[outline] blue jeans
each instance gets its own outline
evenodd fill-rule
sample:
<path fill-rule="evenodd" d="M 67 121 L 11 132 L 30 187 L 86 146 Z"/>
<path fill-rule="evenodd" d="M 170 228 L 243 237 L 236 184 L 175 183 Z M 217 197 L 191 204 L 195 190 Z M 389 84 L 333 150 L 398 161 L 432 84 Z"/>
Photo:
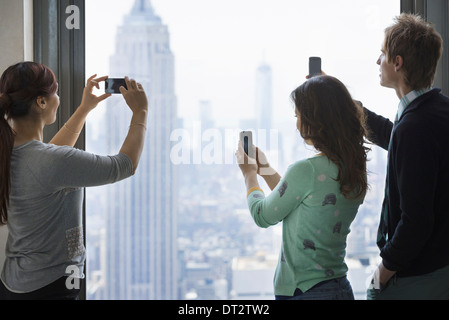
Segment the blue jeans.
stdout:
<path fill-rule="evenodd" d="M 319 283 L 307 291 L 303 293 L 300 289 L 296 289 L 294 296 L 283 296 L 277 295 L 275 296 L 276 300 L 354 300 L 352 288 L 346 276 L 343 277 L 324 281 Z"/>

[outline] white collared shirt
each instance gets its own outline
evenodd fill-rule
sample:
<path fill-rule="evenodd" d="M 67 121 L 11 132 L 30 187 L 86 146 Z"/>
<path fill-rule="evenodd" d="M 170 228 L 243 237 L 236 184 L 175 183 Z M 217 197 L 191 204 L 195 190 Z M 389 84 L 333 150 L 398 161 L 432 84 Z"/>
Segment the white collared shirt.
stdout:
<path fill-rule="evenodd" d="M 427 89 L 414 90 L 402 97 L 399 103 L 398 110 L 395 121 L 399 120 L 405 110 L 412 101 L 431 90 L 431 88 L 425 88 Z"/>

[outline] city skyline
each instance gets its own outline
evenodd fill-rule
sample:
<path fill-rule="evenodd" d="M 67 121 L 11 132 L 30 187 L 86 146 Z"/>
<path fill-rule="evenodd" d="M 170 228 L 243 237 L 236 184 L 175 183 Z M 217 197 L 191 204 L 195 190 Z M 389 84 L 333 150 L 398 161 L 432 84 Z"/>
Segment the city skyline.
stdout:
<path fill-rule="evenodd" d="M 178 113 L 181 118 L 189 120 L 199 118 L 198 101 L 209 100 L 214 107 L 214 117 L 219 125 L 232 121 L 231 114 L 247 120 L 255 114 L 254 87 L 254 71 L 264 59 L 270 65 L 274 73 L 273 84 L 273 121 L 291 117 L 292 106 L 289 95 L 298 86 L 304 82 L 308 69 L 308 56 L 321 56 L 326 73 L 335 76 L 347 85 L 354 98 L 361 100 L 375 111 L 393 119 L 395 110 L 389 101 L 397 101 L 394 91 L 379 86 L 377 59 L 383 39 L 384 28 L 393 22 L 393 17 L 400 13 L 399 2 L 388 0 L 368 0 L 361 2 L 357 0 L 328 1 L 282 0 L 212 1 L 208 0 L 151 0 L 155 11 L 168 26 L 172 37 L 172 49 L 176 57 L 176 87 L 178 99 Z M 87 13 L 87 28 L 97 34 L 92 45 L 92 54 L 87 61 L 88 69 L 99 74 L 109 74 L 109 67 L 104 57 L 114 48 L 113 29 L 123 21 L 123 12 L 128 12 L 134 0 L 98 0 L 86 3 L 91 11 Z M 331 31 L 338 26 L 340 31 L 336 33 Z"/>
<path fill-rule="evenodd" d="M 254 226 L 249 215 L 245 198 L 244 184 L 237 165 L 231 162 L 216 163 L 203 161 L 201 157 L 199 162 L 175 163 L 171 161 L 170 166 L 182 173 L 170 183 L 171 187 L 157 194 L 164 200 L 165 195 L 175 196 L 178 207 L 177 261 L 179 268 L 177 288 L 179 299 L 217 299 L 236 298 L 250 294 L 255 297 L 254 288 L 235 287 L 233 281 L 259 263 L 268 267 L 262 273 L 265 281 L 271 282 L 272 258 L 279 250 L 279 229 L 260 230 Z M 271 59 L 261 59 L 256 55 L 244 79 L 250 79 L 252 90 L 244 93 L 252 102 L 245 112 L 236 112 L 229 109 L 227 113 L 234 118 L 230 126 L 217 110 L 224 104 L 213 97 L 198 96 L 194 103 L 178 96 L 178 104 L 189 105 L 191 113 L 179 112 L 171 131 L 161 135 L 158 130 L 164 122 L 154 116 L 147 142 L 150 145 L 164 144 L 169 150 L 175 143 L 169 136 L 178 129 L 191 134 L 196 142 L 188 145 L 191 158 L 195 157 L 196 147 L 200 146 L 200 158 L 210 144 L 210 140 L 203 140 L 205 134 L 218 134 L 225 140 L 227 130 L 251 128 L 257 130 L 259 126 L 256 103 L 258 81 L 255 75 L 263 61 L 272 71 L 266 74 L 265 80 L 271 78 L 273 86 L 277 86 L 283 73 Z M 107 298 L 100 294 L 105 278 L 105 261 L 115 261 L 115 267 L 119 267 L 121 260 L 130 261 L 132 254 L 125 252 L 111 254 L 105 247 L 119 247 L 132 240 L 127 239 L 125 230 L 115 238 L 110 237 L 113 226 L 107 219 L 111 216 L 126 216 L 124 207 L 119 204 L 120 198 L 126 198 L 127 191 L 142 188 L 145 181 L 157 180 L 154 171 L 148 176 L 139 170 L 137 175 L 142 174 L 142 182 L 137 185 L 123 184 L 118 193 L 111 193 L 108 199 L 101 190 L 89 191 L 86 195 L 91 198 L 86 215 L 92 228 L 87 231 L 92 242 L 88 264 L 92 273 L 88 275 L 88 288 L 95 293 L 91 297 L 95 299 Z M 382 153 L 377 150 L 371 154 L 374 160 L 369 163 L 372 172 L 377 173 L 369 178 L 376 183 L 353 225 L 352 241 L 348 245 L 348 256 L 351 260 L 350 276 L 357 280 L 355 287 L 362 293 L 371 260 L 377 255 L 371 251 L 375 238 L 379 199 L 382 195 L 379 185 L 383 183 L 382 168 Z M 119 76 L 126 72 L 142 81 L 152 99 L 155 90 L 153 81 L 148 82 L 144 73 L 132 73 L 132 64 L 140 66 L 139 72 L 146 69 L 151 62 L 138 60 L 149 53 L 146 45 L 132 45 L 133 33 L 140 29 L 135 26 L 143 19 L 129 17 L 120 20 L 134 25 L 134 29 L 119 28 L 122 32 L 117 37 L 117 44 L 113 46 L 115 54 L 108 72 L 111 76 Z M 303 143 L 296 129 L 293 108 L 290 102 L 282 106 L 274 102 L 266 112 L 278 116 L 277 109 L 282 108 L 288 110 L 288 117 L 272 117 L 270 127 L 276 132 L 278 145 L 272 158 L 280 157 L 279 172 L 284 172 L 288 165 L 315 152 Z M 114 136 L 117 144 L 124 137 L 128 124 L 126 120 L 126 107 L 122 107 L 111 100 L 96 119 L 88 125 L 88 132 L 96 133 L 88 137 L 93 150 L 102 150 L 109 135 Z M 233 137 L 228 142 L 219 145 L 220 150 L 232 160 L 236 145 Z M 124 276 L 116 287 L 122 291 L 145 271 L 141 270 L 133 275 Z M 184 53 L 175 52 L 170 42 L 169 50 L 176 58 L 177 67 L 186 63 Z M 178 93 L 178 86 L 185 86 L 185 79 L 175 71 L 173 83 Z M 103 208 L 114 204 L 118 207 L 116 215 L 105 209 L 104 218 L 99 218 L 97 213 Z M 198 83 L 203 72 L 189 78 L 191 83 Z M 172 23 L 168 23 L 162 18 L 167 31 L 172 35 Z M 159 5 L 153 7 L 152 16 L 156 16 L 162 9 Z M 141 292 L 148 290 L 148 286 L 142 285 L 134 289 Z M 190 130 L 200 123 L 199 134 L 194 138 L 195 130 Z M 128 50 L 118 44 L 122 41 L 129 44 Z M 96 208 L 97 202 L 105 202 L 104 206 Z M 110 145 L 109 149 L 118 150 L 117 145 Z M 159 49 L 163 52 L 166 48 L 162 43 Z M 232 92 L 237 96 L 242 96 L 243 92 Z M 134 225 L 141 228 L 140 219 Z M 265 288 L 263 298 L 269 298 Z M 197 47 L 199 57 L 204 53 Z M 91 260 L 97 255 L 102 258 L 98 260 Z M 235 78 L 236 84 L 243 79 Z M 289 91 L 284 98 L 288 101 Z M 202 90 L 200 85 L 195 92 Z M 148 159 L 142 161 L 148 165 Z M 149 253 L 140 251 L 144 255 Z M 361 248 L 366 250 L 360 253 Z"/>
<path fill-rule="evenodd" d="M 177 298 L 177 169 L 170 160 L 170 145 L 161 141 L 169 141 L 171 133 L 177 124 L 177 111 L 174 87 L 174 57 L 170 47 L 170 35 L 167 27 L 155 13 L 150 0 L 135 0 L 132 8 L 116 31 L 115 51 L 110 58 L 111 76 L 126 73 L 132 78 L 138 79 L 146 91 L 149 101 L 149 115 L 145 145 L 136 175 L 125 181 L 107 187 L 106 219 L 105 242 L 105 261 L 103 267 L 104 277 L 103 298 L 108 299 L 149 299 L 156 300 Z M 131 112 L 119 94 L 107 100 L 107 108 L 116 110 L 105 115 L 106 142 L 108 154 L 118 151 L 128 130 Z"/>

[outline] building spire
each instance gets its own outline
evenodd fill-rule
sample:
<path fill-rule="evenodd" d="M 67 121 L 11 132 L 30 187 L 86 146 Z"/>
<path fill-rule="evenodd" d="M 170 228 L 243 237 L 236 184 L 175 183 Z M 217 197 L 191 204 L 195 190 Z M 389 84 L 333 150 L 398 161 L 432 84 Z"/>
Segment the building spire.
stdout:
<path fill-rule="evenodd" d="M 151 24 L 161 24 L 161 19 L 155 13 L 154 9 L 152 5 L 151 0 L 135 0 L 134 5 L 129 15 L 127 21 L 133 23 L 140 22 L 144 21 Z"/>
<path fill-rule="evenodd" d="M 154 11 L 151 2 L 151 0 L 136 0 L 134 4 L 134 6 L 132 10 L 132 13 L 150 13 L 154 14 Z"/>

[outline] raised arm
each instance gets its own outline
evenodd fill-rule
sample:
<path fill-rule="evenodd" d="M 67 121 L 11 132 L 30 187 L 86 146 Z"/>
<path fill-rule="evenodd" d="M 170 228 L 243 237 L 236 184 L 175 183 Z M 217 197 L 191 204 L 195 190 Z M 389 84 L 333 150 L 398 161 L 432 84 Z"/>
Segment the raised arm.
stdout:
<path fill-rule="evenodd" d="M 368 127 L 369 135 L 367 138 L 372 142 L 382 148 L 388 150 L 391 134 L 393 127 L 393 123 L 388 119 L 378 115 L 364 107 L 363 108 L 365 114 L 367 127 Z"/>
<path fill-rule="evenodd" d="M 126 155 L 131 159 L 133 166 L 133 174 L 135 173 L 142 153 L 147 129 L 148 105 L 148 100 L 145 92 L 141 84 L 137 83 L 134 79 L 125 78 L 128 89 L 121 87 L 120 90 L 126 102 L 133 113 L 129 129 L 128 134 L 121 148 L 120 152 Z"/>
<path fill-rule="evenodd" d="M 256 148 L 256 160 L 258 167 L 257 173 L 263 178 L 271 190 L 275 190 L 274 189 L 279 183 L 281 179 L 281 177 L 275 169 L 271 167 L 271 166 L 265 154 L 257 147 Z"/>
<path fill-rule="evenodd" d="M 247 198 L 249 208 L 252 216 L 255 222 L 259 227 L 266 228 L 278 223 L 290 214 L 309 194 L 314 182 L 313 174 L 314 170 L 309 162 L 305 160 L 290 166 L 285 175 L 279 182 L 269 195 L 265 196 L 262 190 L 256 188 L 251 190 Z"/>
<path fill-rule="evenodd" d="M 76 143 L 83 128 L 88 114 L 102 101 L 111 96 L 111 94 L 104 94 L 100 96 L 93 95 L 93 88 L 95 87 L 99 89 L 99 83 L 106 80 L 108 77 L 106 76 L 98 78 L 94 78 L 98 75 L 93 75 L 88 79 L 84 90 L 81 104 L 70 118 L 52 139 L 49 143 L 59 146 L 66 146 L 73 147 Z"/>

